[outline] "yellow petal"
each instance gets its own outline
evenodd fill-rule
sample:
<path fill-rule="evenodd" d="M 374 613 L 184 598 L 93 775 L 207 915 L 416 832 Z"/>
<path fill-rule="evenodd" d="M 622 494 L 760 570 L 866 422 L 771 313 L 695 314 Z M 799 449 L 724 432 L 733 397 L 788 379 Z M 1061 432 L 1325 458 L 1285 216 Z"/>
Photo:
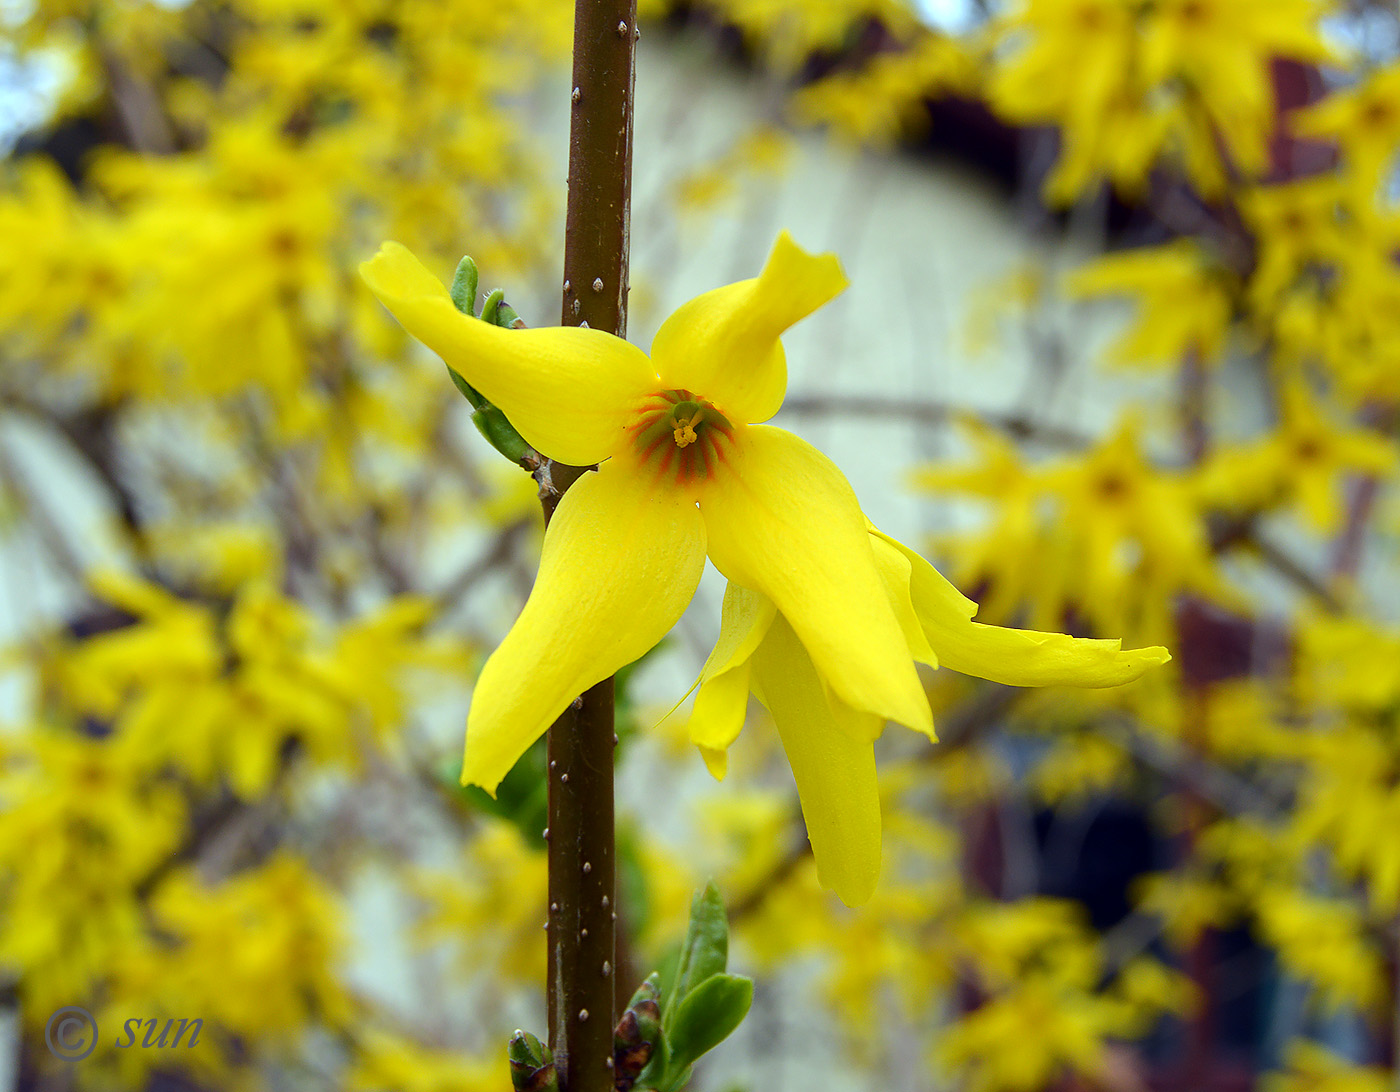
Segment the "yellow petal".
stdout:
<path fill-rule="evenodd" d="M 401 244 L 386 242 L 374 258 L 360 265 L 361 277 L 407 331 L 438 354 L 471 385 L 502 410 L 523 438 L 544 455 L 575 465 L 591 465 L 611 456 L 621 447 L 637 401 L 657 389 L 657 380 L 645 353 L 608 333 L 585 328 L 555 327 L 510 331 L 457 312 L 446 288 Z"/>
<path fill-rule="evenodd" d="M 538 577 L 519 619 L 485 665 L 473 695 L 467 728 L 463 783 L 478 784 L 491 793 L 518 758 L 580 693 L 646 653 L 667 633 L 692 598 L 705 562 L 705 533 L 699 511 L 680 494 L 654 488 L 648 480 L 630 475 L 610 462 L 596 473 L 586 474 L 565 494 L 547 530 Z"/>
<path fill-rule="evenodd" d="M 728 751 L 701 746 L 699 750 L 708 770 L 717 781 L 722 781 L 727 773 Z"/>
<path fill-rule="evenodd" d="M 711 559 L 729 580 L 764 593 L 791 624 L 824 681 L 850 706 L 931 734 L 931 711 L 876 566 L 865 521 L 852 489 L 830 459 L 799 438 L 772 426 L 754 426 L 738 432 L 722 472 L 701 484 L 700 503 L 706 525 Z"/>
<path fill-rule="evenodd" d="M 910 567 L 910 592 L 916 611 L 920 616 L 931 611 L 939 615 L 957 615 L 969 621 L 977 613 L 978 604 L 961 592 L 918 553 L 903 543 L 881 531 L 867 520 L 867 526 L 872 537 L 872 547 L 878 552 L 894 552 L 903 557 Z"/>
<path fill-rule="evenodd" d="M 665 321 L 652 343 L 652 358 L 665 387 L 687 390 L 711 401 L 732 421 L 761 422 L 772 416 L 782 404 L 787 382 L 785 355 L 778 337 L 788 328 L 838 295 L 848 283 L 834 254 L 810 255 L 797 246 L 787 232 L 781 233 L 759 277 L 712 290 L 684 304 Z"/>
<path fill-rule="evenodd" d="M 136 617 L 155 620 L 181 613 L 191 613 L 191 604 L 174 595 L 157 585 L 116 568 L 101 568 L 89 574 L 88 580 L 90 589 L 105 601 Z"/>
<path fill-rule="evenodd" d="M 746 660 L 735 667 L 701 684 L 688 724 L 689 736 L 699 749 L 707 767 L 716 780 L 723 780 L 727 769 L 727 751 L 741 732 L 746 717 L 750 685 L 750 663 Z"/>
<path fill-rule="evenodd" d="M 911 657 L 934 668 L 938 666 L 937 656 L 929 644 L 914 607 L 911 592 L 911 562 L 899 551 L 891 548 L 878 538 L 872 538 L 871 542 L 876 562 L 890 602 L 905 638 Z"/>
<path fill-rule="evenodd" d="M 721 633 L 702 671 L 703 678 L 712 678 L 737 667 L 751 657 L 771 624 L 776 613 L 773 602 L 760 593 L 730 581 L 727 585 L 722 606 Z"/>
<path fill-rule="evenodd" d="M 841 722 L 876 719 L 870 714 L 858 713 L 841 703 L 828 700 L 817 672 L 791 627 L 780 617 L 773 623 L 753 659 L 761 696 L 772 715 L 794 775 L 821 885 L 834 891 L 848 907 L 861 905 L 871 897 L 880 873 L 881 841 L 880 800 L 870 727 Z"/>
<path fill-rule="evenodd" d="M 737 737 L 744 723 L 749 691 L 749 661 L 776 614 L 774 606 L 766 597 L 731 582 L 726 589 L 723 603 L 721 634 L 702 672 L 700 686 L 688 724 L 690 739 L 700 748 L 708 766 L 717 779 L 722 779 L 728 763 L 720 759 Z"/>
<path fill-rule="evenodd" d="M 1134 681 L 1151 668 L 1171 660 L 1167 649 L 1158 647 L 1122 651 L 1121 641 L 1077 638 L 1064 634 L 1002 628 L 971 621 L 977 605 L 961 593 L 924 558 L 898 541 L 876 530 L 873 540 L 877 551 L 897 551 L 910 562 L 910 595 L 924 632 L 941 665 L 959 672 L 1014 686 L 1046 686 L 1111 687 Z"/>
<path fill-rule="evenodd" d="M 948 631 L 946 647 L 937 633 L 929 632 L 943 665 L 959 672 L 1010 685 L 1027 687 L 1060 685 L 1092 688 L 1115 687 L 1138 679 L 1149 669 L 1171 660 L 1169 652 L 1161 646 L 1122 651 L 1120 640 L 1079 639 L 1065 634 L 1003 628 L 971 622 Z"/>

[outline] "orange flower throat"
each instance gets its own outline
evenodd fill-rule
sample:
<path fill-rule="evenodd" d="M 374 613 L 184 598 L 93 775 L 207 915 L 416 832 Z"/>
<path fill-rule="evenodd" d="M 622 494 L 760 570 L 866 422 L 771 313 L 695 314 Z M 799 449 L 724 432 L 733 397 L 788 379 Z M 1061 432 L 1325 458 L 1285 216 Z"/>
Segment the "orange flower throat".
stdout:
<path fill-rule="evenodd" d="M 660 475 L 673 475 L 682 482 L 707 476 L 724 460 L 733 441 L 734 426 L 713 404 L 684 390 L 669 390 L 659 392 L 645 399 L 628 431 L 640 463 L 654 467 Z"/>

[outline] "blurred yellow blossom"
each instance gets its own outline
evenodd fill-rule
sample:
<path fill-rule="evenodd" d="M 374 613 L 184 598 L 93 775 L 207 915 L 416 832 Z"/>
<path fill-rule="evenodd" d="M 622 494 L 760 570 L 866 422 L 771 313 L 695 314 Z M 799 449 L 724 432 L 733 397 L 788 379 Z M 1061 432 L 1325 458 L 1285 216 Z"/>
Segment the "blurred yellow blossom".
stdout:
<path fill-rule="evenodd" d="M 992 105 L 1010 120 L 1023 124 L 1053 123 L 1060 126 L 1062 149 L 1044 188 L 1047 200 L 1063 205 L 1105 180 L 1130 195 L 1140 193 L 1155 162 L 1169 157 L 1202 192 L 1217 196 L 1235 173 L 1257 176 L 1267 168 L 1267 142 L 1276 109 L 1269 65 L 1277 57 L 1316 62 L 1331 56 L 1318 25 L 1330 6 L 1318 0 L 1023 0 L 991 28 L 997 61 L 990 87 Z"/>
<path fill-rule="evenodd" d="M 1181 240 L 1165 245 L 1110 254 L 1075 271 L 1066 282 L 1071 295 L 1082 297 L 1119 295 L 1131 297 L 1136 307 L 1135 319 L 1107 351 L 1107 359 L 1116 365 L 1178 367 L 1191 355 L 1204 364 L 1217 365 L 1225 348 L 1234 312 L 1229 278 L 1194 241 Z"/>

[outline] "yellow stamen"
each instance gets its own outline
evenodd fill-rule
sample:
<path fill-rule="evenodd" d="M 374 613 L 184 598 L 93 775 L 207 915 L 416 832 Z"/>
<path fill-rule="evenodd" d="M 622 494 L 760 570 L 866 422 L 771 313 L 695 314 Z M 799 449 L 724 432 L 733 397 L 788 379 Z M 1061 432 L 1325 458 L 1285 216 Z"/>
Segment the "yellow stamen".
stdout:
<path fill-rule="evenodd" d="M 693 427 L 694 418 L 672 419 L 675 426 L 673 430 L 673 438 L 678 447 L 684 448 L 698 439 Z"/>

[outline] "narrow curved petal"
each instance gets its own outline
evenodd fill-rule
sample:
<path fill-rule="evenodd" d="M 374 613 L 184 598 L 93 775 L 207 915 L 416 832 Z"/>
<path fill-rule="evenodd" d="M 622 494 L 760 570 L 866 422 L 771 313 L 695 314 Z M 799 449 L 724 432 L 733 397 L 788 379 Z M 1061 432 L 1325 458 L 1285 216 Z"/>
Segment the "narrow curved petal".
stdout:
<path fill-rule="evenodd" d="M 667 633 L 692 598 L 705 562 L 705 531 L 698 510 L 680 495 L 660 490 L 609 462 L 599 472 L 586 474 L 565 494 L 547 530 L 538 577 L 520 617 L 484 667 L 474 693 L 468 718 L 463 780 L 492 792 L 519 757 L 580 693 L 646 653 Z"/>
<path fill-rule="evenodd" d="M 848 283 L 834 254 L 812 255 L 799 248 L 787 232 L 780 234 L 759 277 L 715 289 L 687 302 L 667 319 L 652 342 L 652 359 L 666 387 L 689 390 L 714 402 L 732 421 L 761 422 L 772 416 L 782 404 L 787 382 L 785 355 L 778 336 L 843 291 Z"/>
<path fill-rule="evenodd" d="M 852 489 L 832 462 L 812 446 L 789 433 L 770 426 L 754 426 L 738 432 L 724 468 L 700 487 L 700 507 L 706 523 L 711 560 L 729 580 L 764 593 L 793 628 L 826 684 L 850 706 L 932 734 L 932 715 L 902 632 L 877 569 L 864 518 Z"/>
<path fill-rule="evenodd" d="M 817 672 L 791 627 L 780 616 L 773 624 L 752 661 L 761 697 L 772 715 L 794 775 L 821 885 L 834 891 L 848 907 L 867 903 L 878 881 L 881 861 L 881 827 L 880 802 L 873 745 L 868 739 L 870 728 L 841 722 L 875 717 L 828 700 Z"/>
<path fill-rule="evenodd" d="M 903 543 L 866 522 L 874 541 L 890 548 L 905 558 L 910 567 L 910 593 L 917 612 L 935 611 L 941 614 L 957 615 L 969 620 L 978 612 L 978 604 L 960 591 L 920 554 Z"/>
<path fill-rule="evenodd" d="M 971 621 L 977 607 L 940 574 L 925 558 L 898 541 L 877 531 L 874 539 L 877 551 L 898 551 L 910 562 L 910 596 L 924 632 L 941 665 L 959 672 L 1014 686 L 1063 685 L 1094 688 L 1117 686 L 1135 680 L 1152 667 L 1169 661 L 1170 653 L 1162 646 L 1122 651 L 1121 641 L 1078 638 L 1063 634 L 995 627 Z"/>
<path fill-rule="evenodd" d="M 1121 641 L 1077 638 L 1065 634 L 1013 629 L 968 622 L 939 633 L 930 626 L 930 639 L 937 649 L 944 667 L 966 674 L 1010 685 L 1026 687 L 1060 685 L 1091 688 L 1114 687 L 1136 680 L 1153 667 L 1169 661 L 1170 653 L 1160 646 L 1130 650 L 1121 650 Z"/>
<path fill-rule="evenodd" d="M 728 749 L 738 737 L 746 718 L 750 688 L 751 664 L 747 659 L 735 667 L 701 684 L 688 725 L 690 737 L 699 750 L 708 770 L 716 780 L 723 780 L 727 773 Z"/>
<path fill-rule="evenodd" d="M 901 552 L 890 547 L 878 537 L 872 536 L 871 541 L 872 550 L 891 605 L 905 638 L 910 654 L 914 660 L 936 668 L 938 664 L 937 656 L 929 644 L 914 607 L 911 592 L 911 563 Z"/>
<path fill-rule="evenodd" d="M 426 345 L 503 412 L 525 440 L 545 455 L 573 465 L 592 465 L 614 454 L 625 441 L 624 431 L 639 400 L 656 389 L 656 376 L 645 354 L 627 342 L 602 331 L 568 326 L 509 331 L 458 312 L 445 286 L 402 245 L 388 241 L 372 260 L 360 264 L 361 275 L 373 292 L 409 333 Z"/>
<path fill-rule="evenodd" d="M 710 771 L 717 779 L 722 779 L 727 769 L 727 751 L 741 731 L 746 715 L 750 676 L 750 660 L 777 613 L 772 602 L 762 595 L 731 582 L 727 587 L 723 602 L 721 634 L 703 669 L 699 689 L 688 724 L 689 737 L 700 749 Z"/>

